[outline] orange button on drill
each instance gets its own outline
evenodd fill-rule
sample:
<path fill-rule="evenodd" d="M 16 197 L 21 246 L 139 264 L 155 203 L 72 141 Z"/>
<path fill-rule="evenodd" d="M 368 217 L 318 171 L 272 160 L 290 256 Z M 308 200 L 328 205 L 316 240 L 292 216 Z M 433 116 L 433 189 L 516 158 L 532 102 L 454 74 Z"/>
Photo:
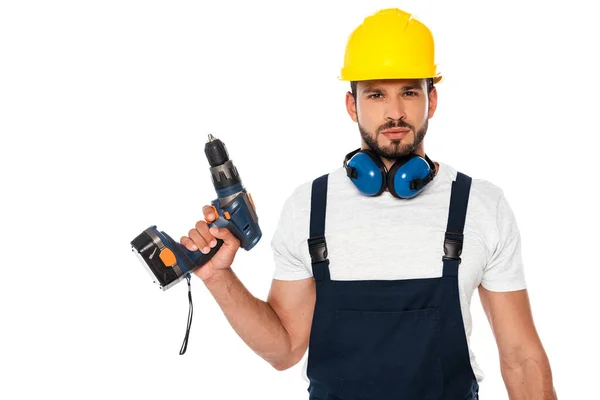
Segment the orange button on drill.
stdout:
<path fill-rule="evenodd" d="M 171 267 L 175 265 L 176 263 L 176 258 L 174 254 L 171 249 L 164 247 L 161 251 L 159 256 L 160 258 L 167 267 Z"/>
<path fill-rule="evenodd" d="M 229 213 L 225 211 L 224 213 L 224 217 L 228 220 L 230 219 L 230 215 Z"/>

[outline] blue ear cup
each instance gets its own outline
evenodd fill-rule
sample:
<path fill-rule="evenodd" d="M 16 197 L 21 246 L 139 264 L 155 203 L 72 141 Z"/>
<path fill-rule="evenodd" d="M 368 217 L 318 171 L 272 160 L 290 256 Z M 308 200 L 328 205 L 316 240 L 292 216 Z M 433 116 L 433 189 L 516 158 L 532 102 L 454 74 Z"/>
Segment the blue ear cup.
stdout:
<path fill-rule="evenodd" d="M 362 193 L 369 196 L 379 196 L 385 189 L 387 172 L 385 166 L 377 155 L 368 149 L 358 149 L 347 155 L 344 164 L 347 174 Z"/>
<path fill-rule="evenodd" d="M 396 161 L 391 168 L 387 176 L 387 185 L 390 192 L 394 197 L 405 199 L 412 198 L 419 194 L 423 189 L 434 177 L 435 165 L 429 160 L 424 158 L 417 154 L 411 154 L 406 158 Z"/>
<path fill-rule="evenodd" d="M 394 197 L 407 199 L 417 196 L 434 177 L 435 166 L 428 156 L 422 157 L 416 154 L 412 154 L 396 161 L 388 172 L 378 155 L 371 150 L 359 148 L 347 154 L 344 160 L 344 167 L 348 176 L 360 192 L 369 196 L 378 196 L 387 188 Z"/>

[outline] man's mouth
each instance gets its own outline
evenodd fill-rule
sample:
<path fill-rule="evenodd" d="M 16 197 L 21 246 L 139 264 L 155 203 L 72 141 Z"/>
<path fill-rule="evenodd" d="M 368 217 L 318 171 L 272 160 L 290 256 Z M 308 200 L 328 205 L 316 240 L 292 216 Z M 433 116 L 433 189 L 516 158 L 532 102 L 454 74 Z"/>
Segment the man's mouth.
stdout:
<path fill-rule="evenodd" d="M 385 135 L 387 137 L 391 139 L 396 139 L 404 137 L 404 136 L 410 132 L 410 129 L 406 128 L 390 128 L 392 129 L 387 129 L 382 131 L 381 133 Z"/>

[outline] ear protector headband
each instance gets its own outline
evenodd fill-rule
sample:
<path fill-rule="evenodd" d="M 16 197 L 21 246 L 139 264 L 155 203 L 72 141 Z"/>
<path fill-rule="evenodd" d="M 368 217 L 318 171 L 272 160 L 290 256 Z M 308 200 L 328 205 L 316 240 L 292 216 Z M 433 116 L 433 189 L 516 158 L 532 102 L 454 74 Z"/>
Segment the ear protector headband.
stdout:
<path fill-rule="evenodd" d="M 432 181 L 435 175 L 435 165 L 426 154 L 422 157 L 414 153 L 396 160 L 388 172 L 378 155 L 371 150 L 359 148 L 347 154 L 344 160 L 344 167 L 348 176 L 361 193 L 370 196 L 379 196 L 387 187 L 393 196 L 402 199 L 409 199 L 419 194 L 428 183 Z"/>

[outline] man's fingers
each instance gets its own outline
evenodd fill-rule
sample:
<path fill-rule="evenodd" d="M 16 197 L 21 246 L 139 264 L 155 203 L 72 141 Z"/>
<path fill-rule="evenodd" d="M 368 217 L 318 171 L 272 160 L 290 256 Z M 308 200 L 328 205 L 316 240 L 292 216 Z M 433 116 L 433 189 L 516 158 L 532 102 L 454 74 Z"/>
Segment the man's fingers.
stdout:
<path fill-rule="evenodd" d="M 189 236 L 197 246 L 200 251 L 205 254 L 207 254 L 210 250 L 209 244 L 210 240 L 211 239 L 208 240 L 202 236 L 200 232 L 196 229 L 191 229 L 189 232 Z"/>
<path fill-rule="evenodd" d="M 217 243 L 215 238 L 210 234 L 208 224 L 204 221 L 198 221 L 196 224 L 196 229 L 200 234 L 204 240 L 208 243 L 211 248 L 215 247 Z"/>
<path fill-rule="evenodd" d="M 199 249 L 198 248 L 190 238 L 186 236 L 182 236 L 181 240 L 180 238 L 180 243 L 189 250 L 191 251 L 195 251 Z"/>

